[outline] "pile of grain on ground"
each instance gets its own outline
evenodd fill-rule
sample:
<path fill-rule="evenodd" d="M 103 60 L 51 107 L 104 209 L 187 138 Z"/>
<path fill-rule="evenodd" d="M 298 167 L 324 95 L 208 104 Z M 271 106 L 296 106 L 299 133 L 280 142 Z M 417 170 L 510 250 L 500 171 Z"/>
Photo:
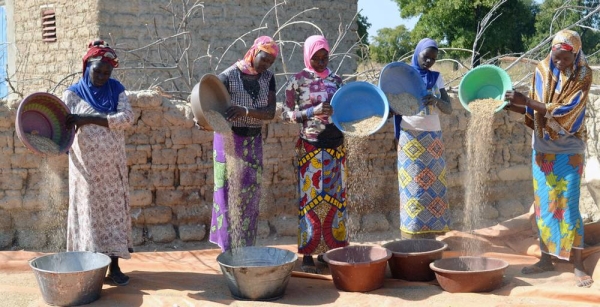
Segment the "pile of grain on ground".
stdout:
<path fill-rule="evenodd" d="M 26 137 L 28 142 L 35 148 L 41 152 L 50 155 L 58 155 L 60 152 L 60 146 L 51 139 L 40 135 L 34 134 L 26 133 Z"/>
<path fill-rule="evenodd" d="M 469 176 L 465 179 L 465 212 L 464 219 L 465 229 L 473 231 L 481 226 L 476 224 L 481 218 L 483 209 L 486 205 L 487 182 L 489 181 L 489 173 L 491 166 L 494 147 L 493 142 L 493 126 L 495 110 L 502 102 L 491 99 L 482 99 L 473 101 L 469 103 L 470 116 L 467 128 L 466 135 L 467 159 L 468 163 L 467 167 Z M 481 244 L 479 240 L 472 240 L 464 247 L 467 255 L 479 255 L 483 252 Z"/>
<path fill-rule="evenodd" d="M 420 102 L 416 97 L 409 93 L 405 93 L 395 94 L 387 93 L 386 95 L 390 108 L 396 113 L 402 115 L 406 115 L 408 116 L 415 115 L 419 112 L 420 106 Z"/>
<path fill-rule="evenodd" d="M 354 136 L 365 136 L 370 134 L 375 131 L 376 128 L 381 124 L 382 120 L 381 116 L 376 115 L 373 116 L 354 121 L 341 123 L 343 130 L 348 134 Z"/>
<path fill-rule="evenodd" d="M 204 114 L 205 118 L 213 130 L 220 133 L 230 133 L 231 131 L 231 126 L 230 124 L 222 114 L 216 111 L 213 110 L 209 110 L 204 112 Z"/>

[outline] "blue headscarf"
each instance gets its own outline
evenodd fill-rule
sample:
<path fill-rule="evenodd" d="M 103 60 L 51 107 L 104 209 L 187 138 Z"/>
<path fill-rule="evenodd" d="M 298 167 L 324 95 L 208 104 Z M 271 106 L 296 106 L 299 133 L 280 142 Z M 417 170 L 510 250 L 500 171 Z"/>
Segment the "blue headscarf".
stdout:
<path fill-rule="evenodd" d="M 126 88 L 117 80 L 110 78 L 103 86 L 99 87 L 94 86 L 91 81 L 89 69 L 93 62 L 88 62 L 82 78 L 75 84 L 69 87 L 68 90 L 75 92 L 78 96 L 87 102 L 95 110 L 101 113 L 115 113 L 117 110 L 119 96 Z"/>
<path fill-rule="evenodd" d="M 428 48 L 433 48 L 438 49 L 437 43 L 433 39 L 427 38 L 423 38 L 417 45 L 414 53 L 412 59 L 411 66 L 417 70 L 422 78 L 428 90 L 432 88 L 435 84 L 439 75 L 439 72 L 431 71 L 430 70 L 421 68 L 418 62 L 418 58 L 420 53 L 424 50 Z"/>

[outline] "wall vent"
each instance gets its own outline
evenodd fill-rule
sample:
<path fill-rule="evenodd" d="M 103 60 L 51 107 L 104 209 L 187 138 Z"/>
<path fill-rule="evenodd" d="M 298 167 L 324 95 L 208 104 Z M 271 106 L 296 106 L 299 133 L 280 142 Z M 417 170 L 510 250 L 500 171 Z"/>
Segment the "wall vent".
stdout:
<path fill-rule="evenodd" d="M 42 10 L 42 40 L 45 42 L 57 42 L 56 31 L 56 27 L 55 10 L 46 8 Z"/>

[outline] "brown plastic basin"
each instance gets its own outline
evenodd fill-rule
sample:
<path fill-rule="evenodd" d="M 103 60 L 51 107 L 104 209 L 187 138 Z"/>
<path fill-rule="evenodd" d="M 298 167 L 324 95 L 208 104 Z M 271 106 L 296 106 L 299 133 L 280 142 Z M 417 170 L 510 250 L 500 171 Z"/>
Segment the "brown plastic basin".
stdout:
<path fill-rule="evenodd" d="M 332 275 L 334 284 L 337 289 L 350 292 L 368 292 L 382 287 L 385 277 L 385 273 L 387 265 L 387 261 L 392 255 L 388 249 L 378 246 L 353 245 L 340 248 L 332 249 L 324 254 L 324 260 L 327 262 Z"/>
<path fill-rule="evenodd" d="M 462 256 L 460 257 L 439 259 L 430 264 L 430 268 L 435 272 L 436 278 L 439 284 L 445 291 L 453 293 L 466 292 L 489 292 L 501 286 L 505 270 L 508 266 L 508 262 L 500 259 L 481 257 Z"/>
<path fill-rule="evenodd" d="M 392 252 L 392 256 L 388 261 L 393 278 L 411 281 L 430 281 L 435 279 L 435 274 L 429 266 L 431 262 L 442 258 L 443 251 L 449 246 L 444 242 L 431 239 L 410 239 L 406 240 L 395 241 L 384 244 L 383 246 Z"/>

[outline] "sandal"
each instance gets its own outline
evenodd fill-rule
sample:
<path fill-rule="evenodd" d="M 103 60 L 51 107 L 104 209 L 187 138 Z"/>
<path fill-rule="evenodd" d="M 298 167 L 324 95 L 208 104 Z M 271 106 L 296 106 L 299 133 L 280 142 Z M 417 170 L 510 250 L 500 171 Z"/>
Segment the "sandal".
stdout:
<path fill-rule="evenodd" d="M 301 268 L 304 273 L 319 274 L 321 273 L 320 269 L 319 269 L 314 265 L 303 264 L 302 263 Z"/>
<path fill-rule="evenodd" d="M 110 278 L 116 285 L 120 286 L 124 286 L 128 284 L 129 282 L 129 277 L 121 272 L 112 272 L 108 274 L 108 278 Z"/>
<path fill-rule="evenodd" d="M 525 275 L 532 274 L 537 274 L 542 273 L 548 271 L 554 271 L 554 267 L 552 264 L 546 265 L 548 264 L 540 264 L 539 262 L 535 264 L 530 266 L 524 267 L 521 271 L 522 274 L 527 274 Z"/>
<path fill-rule="evenodd" d="M 591 276 L 587 275 L 583 275 L 585 276 L 576 276 L 576 286 L 578 287 L 587 288 L 591 287 L 591 286 L 594 282 Z"/>
<path fill-rule="evenodd" d="M 324 260 L 324 258 L 323 254 L 321 254 L 317 256 L 317 261 L 318 261 L 323 264 L 327 267 L 328 267 L 328 263 Z"/>

